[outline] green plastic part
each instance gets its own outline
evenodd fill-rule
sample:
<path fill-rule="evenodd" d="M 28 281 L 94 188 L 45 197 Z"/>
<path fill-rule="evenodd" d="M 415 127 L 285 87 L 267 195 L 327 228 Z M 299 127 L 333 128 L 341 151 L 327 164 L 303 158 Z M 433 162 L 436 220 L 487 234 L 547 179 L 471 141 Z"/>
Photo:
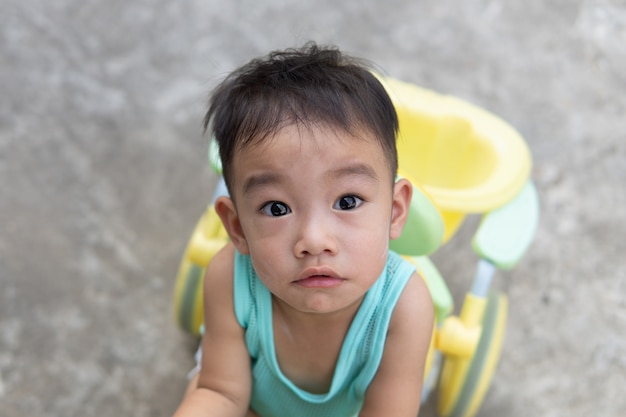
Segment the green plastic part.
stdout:
<path fill-rule="evenodd" d="M 519 261 L 526 251 L 534 236 L 537 227 L 539 215 L 539 205 L 537 193 L 533 183 L 529 180 L 519 194 L 511 201 L 505 205 L 485 215 L 472 242 L 473 249 L 478 255 L 494 264 L 497 268 L 507 270 L 512 269 Z"/>
<path fill-rule="evenodd" d="M 418 256 L 427 255 L 432 253 L 441 246 L 444 233 L 444 223 L 438 210 L 420 188 L 413 186 L 413 193 L 409 210 L 409 214 L 403 232 L 399 238 L 394 240 L 390 241 L 390 248 L 400 254 L 411 256 Z"/>
<path fill-rule="evenodd" d="M 222 166 L 220 157 L 219 152 L 219 147 L 215 138 L 211 138 L 208 149 L 208 161 L 210 166 L 214 172 L 218 175 L 222 175 Z"/>

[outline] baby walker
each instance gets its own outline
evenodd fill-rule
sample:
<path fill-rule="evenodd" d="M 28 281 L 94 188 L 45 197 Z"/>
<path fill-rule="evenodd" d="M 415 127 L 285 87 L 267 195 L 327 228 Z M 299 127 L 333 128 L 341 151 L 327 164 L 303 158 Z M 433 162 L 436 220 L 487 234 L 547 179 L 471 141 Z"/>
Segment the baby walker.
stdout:
<path fill-rule="evenodd" d="M 489 112 L 456 98 L 442 95 L 394 79 L 382 79 L 398 111 L 400 127 L 398 146 L 400 174 L 415 184 L 409 217 L 402 236 L 391 242 L 391 248 L 412 262 L 428 284 L 436 309 L 436 320 L 426 365 L 423 401 L 438 386 L 438 414 L 443 417 L 471 417 L 476 414 L 491 382 L 500 355 L 507 316 L 507 295 L 490 289 L 496 270 L 512 270 L 524 254 L 534 236 L 539 214 L 537 193 L 530 178 L 531 157 L 525 141 L 512 127 Z M 199 334 L 203 318 L 202 282 L 205 268 L 214 254 L 227 242 L 227 235 L 211 203 L 196 226 L 181 263 L 176 283 L 174 298 L 174 310 L 177 321 L 183 329 L 193 334 Z M 482 220 L 473 237 L 472 247 L 479 259 L 473 282 L 458 315 L 453 315 L 453 301 L 449 289 L 432 261 L 428 257 L 453 236 L 468 214 L 482 214 Z M 210 151 L 211 163 L 218 173 L 221 169 L 215 148 Z M 221 179 L 214 195 L 225 194 L 225 187 Z"/>

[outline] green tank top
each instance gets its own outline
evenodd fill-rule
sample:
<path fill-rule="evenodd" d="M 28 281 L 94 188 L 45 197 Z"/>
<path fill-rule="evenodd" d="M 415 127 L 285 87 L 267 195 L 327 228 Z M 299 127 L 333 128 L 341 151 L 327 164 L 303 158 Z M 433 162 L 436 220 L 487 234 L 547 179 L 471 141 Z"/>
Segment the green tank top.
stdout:
<path fill-rule="evenodd" d="M 383 353 L 389 322 L 398 299 L 414 270 L 414 266 L 395 253 L 390 251 L 384 271 L 367 293 L 349 329 L 340 353 L 329 392 L 322 394 L 313 394 L 297 387 L 280 370 L 275 353 L 272 320 L 272 302 L 270 292 L 258 278 L 253 268 L 250 257 L 236 252 L 234 270 L 234 304 L 237 320 L 245 330 L 246 343 L 251 357 L 253 382 L 250 407 L 263 417 L 308 417 L 333 416 L 348 417 L 358 415 L 363 404 L 366 391 L 379 366 Z"/>

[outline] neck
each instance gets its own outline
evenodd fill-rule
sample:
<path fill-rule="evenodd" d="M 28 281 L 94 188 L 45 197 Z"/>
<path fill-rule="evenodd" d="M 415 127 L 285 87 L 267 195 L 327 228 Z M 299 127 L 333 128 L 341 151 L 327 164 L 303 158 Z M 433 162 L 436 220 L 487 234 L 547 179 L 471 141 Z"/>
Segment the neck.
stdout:
<path fill-rule="evenodd" d="M 339 310 L 327 313 L 314 313 L 304 312 L 296 310 L 278 298 L 272 295 L 273 315 L 284 326 L 291 329 L 298 329 L 307 332 L 315 332 L 319 330 L 326 332 L 334 328 L 339 328 L 347 331 L 355 316 L 362 302 L 363 297 L 351 305 Z"/>

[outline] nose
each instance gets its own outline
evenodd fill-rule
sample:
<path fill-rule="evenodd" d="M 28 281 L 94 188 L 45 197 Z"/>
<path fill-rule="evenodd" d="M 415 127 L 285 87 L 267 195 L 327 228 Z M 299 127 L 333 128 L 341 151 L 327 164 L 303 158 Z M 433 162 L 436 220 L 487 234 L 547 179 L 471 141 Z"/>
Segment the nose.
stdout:
<path fill-rule="evenodd" d="M 316 215 L 312 213 L 302 219 L 298 228 L 298 234 L 294 248 L 295 257 L 316 256 L 326 254 L 334 255 L 337 251 L 338 246 L 336 238 L 336 231 L 330 219 L 326 219 L 323 215 Z"/>

